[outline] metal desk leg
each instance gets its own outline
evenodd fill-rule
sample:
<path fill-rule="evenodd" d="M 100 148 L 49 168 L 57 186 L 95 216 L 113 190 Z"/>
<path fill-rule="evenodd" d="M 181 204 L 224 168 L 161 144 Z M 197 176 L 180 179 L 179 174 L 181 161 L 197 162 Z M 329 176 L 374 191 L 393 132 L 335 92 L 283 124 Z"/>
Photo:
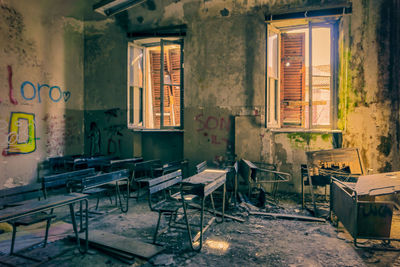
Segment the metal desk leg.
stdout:
<path fill-rule="evenodd" d="M 82 206 L 82 201 L 85 201 L 86 210 L 85 213 L 85 221 L 86 225 L 85 230 L 85 243 L 84 250 L 81 249 L 79 236 L 77 227 L 75 214 L 74 209 L 74 205 L 73 203 L 69 204 L 71 219 L 76 240 L 79 251 L 83 254 L 87 252 L 88 248 L 88 200 L 86 199 L 80 201 L 80 206 Z M 81 219 L 82 217 L 82 212 L 81 214 Z"/>
<path fill-rule="evenodd" d="M 80 214 L 79 216 L 80 218 L 80 232 L 84 231 L 83 230 L 83 212 L 82 203 L 80 200 L 80 212 L 79 210 Z"/>
<path fill-rule="evenodd" d="M 192 250 L 199 252 L 201 250 L 203 233 L 206 229 L 207 228 L 203 229 L 203 224 L 204 216 L 203 218 L 204 212 L 204 207 L 205 199 L 203 196 L 202 200 L 201 211 L 201 215 L 200 230 L 198 234 L 193 238 L 192 239 L 192 234 L 188 216 L 187 213 L 187 206 L 184 199 L 184 195 L 182 191 L 182 186 L 181 188 L 181 196 L 184 213 L 184 216 L 187 228 L 190 246 L 191 246 Z M 200 243 L 198 247 L 197 248 L 193 245 L 200 237 Z"/>
<path fill-rule="evenodd" d="M 129 205 L 129 199 L 130 191 L 129 184 L 129 179 L 127 179 L 127 187 L 126 204 L 126 209 L 124 209 L 122 202 L 120 189 L 119 188 L 119 184 L 117 180 L 116 183 L 116 193 L 118 196 L 118 197 L 120 204 L 120 208 L 122 212 L 126 213 L 128 211 Z"/>
<path fill-rule="evenodd" d="M 187 207 L 185 202 L 184 195 L 182 191 L 182 185 L 181 187 L 181 196 L 182 204 L 184 212 L 184 216 L 187 228 L 189 240 L 190 245 L 193 250 L 192 237 L 190 224 L 189 222 L 187 212 Z"/>
<path fill-rule="evenodd" d="M 238 175 L 235 171 L 234 187 L 234 203 L 236 207 L 237 204 L 237 199 L 238 183 Z"/>
<path fill-rule="evenodd" d="M 226 182 L 223 187 L 223 194 L 222 209 L 222 222 L 224 222 L 224 217 L 225 205 L 226 189 Z"/>

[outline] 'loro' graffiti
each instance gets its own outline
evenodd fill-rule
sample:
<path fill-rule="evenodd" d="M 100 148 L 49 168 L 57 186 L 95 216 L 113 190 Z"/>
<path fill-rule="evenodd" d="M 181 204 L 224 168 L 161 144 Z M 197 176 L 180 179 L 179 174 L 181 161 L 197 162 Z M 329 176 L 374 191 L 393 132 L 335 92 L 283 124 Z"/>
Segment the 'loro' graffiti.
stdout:
<path fill-rule="evenodd" d="M 42 84 L 38 83 L 36 88 L 35 86 L 32 82 L 28 81 L 24 81 L 21 85 L 20 91 L 22 96 L 25 100 L 30 101 L 34 100 L 36 98 L 38 99 L 38 103 L 41 103 L 41 91 L 43 88 L 47 88 L 48 90 L 49 99 L 54 102 L 56 103 L 63 99 L 65 103 L 66 102 L 67 102 L 71 96 L 71 92 L 67 91 L 63 91 L 59 86 L 51 86 L 47 84 Z"/>
<path fill-rule="evenodd" d="M 5 156 L 16 154 L 26 154 L 34 152 L 36 149 L 36 135 L 35 116 L 34 114 L 18 112 L 12 112 L 10 118 L 8 135 L 6 140 L 8 147 L 4 149 L 2 154 Z M 0 128 L 4 127 L 4 123 L 0 123 Z"/>

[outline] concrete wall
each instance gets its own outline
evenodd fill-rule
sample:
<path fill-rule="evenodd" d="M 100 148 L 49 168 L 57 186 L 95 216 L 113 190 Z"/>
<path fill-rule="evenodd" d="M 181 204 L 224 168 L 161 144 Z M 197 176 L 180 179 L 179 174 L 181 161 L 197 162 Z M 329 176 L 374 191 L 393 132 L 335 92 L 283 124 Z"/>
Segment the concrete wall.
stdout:
<path fill-rule="evenodd" d="M 276 164 L 283 171 L 290 171 L 294 176 L 294 180 L 285 190 L 300 191 L 300 164 L 306 162 L 305 151 L 334 148 L 338 145 L 332 133 L 302 132 L 274 132 L 262 127 L 264 121 L 265 75 L 265 37 L 264 14 L 291 12 L 339 4 L 338 1 L 212 1 L 151 1 L 152 5 L 145 4 L 130 10 L 115 19 L 122 21 L 129 32 L 172 25 L 186 24 L 188 28 L 185 40 L 185 106 L 183 152 L 184 157 L 189 158 L 192 166 L 202 160 L 223 160 L 234 153 L 238 156 Z M 338 125 L 343 134 L 343 147 L 360 147 L 366 170 L 372 168 L 374 172 L 396 170 L 400 169 L 398 151 L 398 84 L 393 83 L 391 77 L 396 76 L 391 67 L 390 53 L 395 53 L 393 31 L 396 19 L 389 15 L 392 3 L 375 0 L 364 1 L 352 0 L 353 14 L 344 17 L 340 23 L 339 58 L 339 111 Z"/>
<path fill-rule="evenodd" d="M 100 149 L 97 153 L 122 157 L 130 157 L 133 153 L 133 133 L 127 130 L 126 107 L 127 99 L 126 95 L 127 51 L 127 44 L 126 33 L 111 19 L 105 19 L 103 20 L 93 20 L 85 22 L 85 36 L 84 44 L 85 50 L 84 71 L 85 95 L 84 93 L 85 113 L 85 130 L 86 134 L 85 143 L 85 150 L 86 154 L 90 153 L 90 146 L 92 141 L 89 137 L 90 133 L 90 124 L 95 123 L 100 132 Z"/>
<path fill-rule="evenodd" d="M 23 0 L 13 1 L 0 1 L 0 142 L 2 153 L 0 161 L 0 188 L 14 186 L 18 184 L 26 184 L 36 180 L 38 164 L 50 156 L 83 153 L 83 91 L 84 87 L 83 72 L 83 22 L 78 3 L 71 2 L 47 0 L 39 1 L 27 1 Z"/>
<path fill-rule="evenodd" d="M 133 155 L 148 158 L 160 158 L 165 161 L 184 157 L 190 159 L 191 167 L 203 160 L 223 161 L 233 155 L 276 164 L 280 170 L 292 172 L 295 180 L 283 190 L 300 191 L 300 164 L 305 162 L 305 151 L 332 148 L 335 140 L 332 133 L 298 132 L 274 132 L 264 128 L 265 70 L 265 31 L 264 16 L 268 13 L 276 14 L 321 7 L 325 8 L 340 2 L 327 0 L 245 1 L 152 0 L 110 18 L 94 14 L 90 7 L 98 1 L 42 1 L 35 3 L 24 1 L 1 1 L 0 35 L 0 51 L 3 65 L 0 65 L 1 107 L 2 150 L 8 148 L 7 134 L 11 112 L 35 113 L 36 150 L 25 155 L 3 156 L 1 182 L 5 183 L 9 177 L 26 182 L 33 180 L 36 164 L 47 156 L 63 154 L 90 153 L 90 126 L 94 121 L 100 132 L 100 153 L 128 157 Z M 399 151 L 400 137 L 399 114 L 398 53 L 397 44 L 399 37 L 395 7 L 399 1 L 367 0 L 353 0 L 353 14 L 344 17 L 340 23 L 339 58 L 339 110 L 338 126 L 343 134 L 343 147 L 360 147 L 365 167 L 376 172 L 400 169 Z M 184 131 L 179 133 L 151 133 L 133 132 L 126 129 L 126 62 L 127 42 L 126 33 L 181 24 L 187 24 L 187 34 L 185 38 Z M 59 87 L 64 96 L 57 103 L 48 97 L 48 88 L 41 88 L 41 103 L 32 94 L 32 87 L 25 85 L 25 97 L 21 95 L 20 88 L 25 81 Z M 7 72 L 8 64 L 13 68 L 13 95 L 17 101 L 10 99 Z M 54 100 L 59 89 L 53 89 Z M 20 168 L 22 161 L 27 168 Z"/>
<path fill-rule="evenodd" d="M 398 26 L 399 16 L 399 1 L 353 1 L 353 16 L 346 17 L 341 26 L 343 30 L 340 54 L 342 60 L 341 71 L 341 84 L 339 114 L 339 126 L 343 131 L 344 147 L 360 147 L 365 167 L 371 169 L 375 173 L 400 169 L 399 150 L 400 137 L 399 114 L 399 83 L 394 81 L 394 77 L 398 77 L 399 73 L 398 62 L 398 51 L 397 42 L 400 34 Z"/>

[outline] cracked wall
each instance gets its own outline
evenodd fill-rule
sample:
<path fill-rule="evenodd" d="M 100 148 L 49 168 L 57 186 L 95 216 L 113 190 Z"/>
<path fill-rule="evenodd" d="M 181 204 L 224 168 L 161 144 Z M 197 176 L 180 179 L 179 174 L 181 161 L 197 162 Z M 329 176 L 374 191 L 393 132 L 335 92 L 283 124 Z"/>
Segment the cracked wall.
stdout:
<path fill-rule="evenodd" d="M 10 62 L 0 67 L 2 91 L 0 103 L 3 135 L 8 133 L 8 114 L 17 111 L 28 113 L 32 110 L 36 113 L 37 139 L 37 150 L 33 153 L 3 158 L 4 177 L 20 177 L 23 182 L 32 180 L 37 163 L 48 156 L 89 152 L 90 143 L 87 136 L 94 121 L 101 131 L 101 153 L 125 157 L 140 156 L 168 161 L 184 157 L 189 159 L 191 167 L 203 160 L 223 161 L 235 155 L 276 164 L 280 170 L 292 172 L 294 180 L 282 190 L 300 191 L 300 164 L 305 163 L 305 151 L 338 147 L 337 139 L 332 132 L 319 133 L 270 131 L 264 128 L 265 70 L 265 33 L 264 14 L 275 14 L 334 6 L 347 1 L 311 0 L 208 1 L 192 0 L 152 0 L 109 18 L 94 13 L 91 8 L 97 0 L 64 2 L 44 1 L 39 5 L 25 1 L 1 1 L 2 12 L 13 14 L 8 22 L 3 15 L 0 26 L 2 57 Z M 400 123 L 399 118 L 399 50 L 398 1 L 366 0 L 353 0 L 352 14 L 344 16 L 340 23 L 339 54 L 338 128 L 343 132 L 343 147 L 359 147 L 365 167 L 375 172 L 399 170 Z M 126 70 L 127 32 L 140 31 L 183 24 L 188 25 L 185 39 L 184 126 L 183 132 L 175 133 L 154 132 L 150 133 L 133 132 L 126 129 Z M 40 102 L 33 95 L 30 84 L 26 83 L 27 92 L 22 96 L 19 89 L 24 81 L 59 86 L 64 103 L 52 103 L 59 98 L 57 88 L 53 88 L 54 95 L 43 94 Z M 59 129 L 57 137 L 61 143 L 48 148 L 47 141 L 51 137 L 50 129 Z M 54 112 L 69 121 L 53 127 L 48 126 Z M 12 80 L 15 88 L 13 97 L 9 97 L 8 65 L 12 66 Z M 22 158 L 30 171 L 15 168 Z M 68 88 L 70 94 L 66 93 L 64 101 L 64 91 L 60 88 Z M 44 93 L 52 86 L 41 88 Z M 17 109 L 14 100 L 20 104 Z M 31 135 L 25 141 L 32 141 Z"/>
<path fill-rule="evenodd" d="M 61 155 L 82 153 L 83 141 L 83 26 L 82 17 L 78 11 L 79 5 L 66 4 L 62 1 L 41 1 L 39 6 L 35 1 L 9 1 L 5 0 L 0 2 L 0 105 L 0 142 L 2 153 L 0 161 L 0 188 L 30 183 L 37 180 L 37 166 L 48 157 Z"/>
<path fill-rule="evenodd" d="M 174 144 L 172 152 L 181 151 L 182 156 L 190 160 L 191 167 L 203 160 L 223 161 L 235 154 L 240 158 L 245 157 L 276 164 L 281 170 L 291 172 L 295 178 L 285 190 L 300 191 L 300 164 L 305 163 L 305 151 L 334 148 L 339 146 L 360 148 L 365 167 L 376 172 L 399 169 L 398 150 L 398 103 L 397 99 L 398 85 L 390 63 L 395 62 L 387 52 L 394 53 L 394 42 L 399 38 L 392 36 L 395 18 L 390 4 L 384 1 L 372 0 L 352 0 L 352 14 L 344 16 L 340 23 L 339 54 L 338 128 L 342 131 L 343 137 L 338 139 L 339 134 L 328 132 L 278 132 L 264 129 L 265 70 L 265 36 L 264 15 L 271 13 L 277 14 L 339 5 L 339 1 L 211 1 L 171 0 L 169 1 L 151 1 L 151 5 L 143 4 L 115 17 L 115 22 L 123 31 L 136 31 L 183 24 L 187 24 L 187 34 L 185 38 L 185 64 L 184 131 L 181 146 Z M 151 146 L 150 149 L 163 149 L 162 154 L 167 155 L 168 146 Z M 143 151 L 147 148 L 143 146 L 135 146 L 134 150 Z"/>

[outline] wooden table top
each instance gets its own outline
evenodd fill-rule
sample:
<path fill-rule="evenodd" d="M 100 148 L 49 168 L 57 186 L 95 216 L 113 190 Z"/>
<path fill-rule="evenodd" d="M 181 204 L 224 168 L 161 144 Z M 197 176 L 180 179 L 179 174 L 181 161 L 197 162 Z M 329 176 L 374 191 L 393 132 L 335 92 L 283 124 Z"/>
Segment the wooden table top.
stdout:
<path fill-rule="evenodd" d="M 227 170 L 207 169 L 201 172 L 181 181 L 183 185 L 188 185 L 195 186 L 197 189 L 193 192 L 197 194 L 197 195 L 206 196 L 214 191 L 226 182 Z"/>
<path fill-rule="evenodd" d="M 355 189 L 358 195 L 372 195 L 370 196 L 377 195 L 390 194 L 395 192 L 400 191 L 400 172 L 390 172 L 386 173 L 382 173 L 370 175 L 360 176 L 357 181 Z"/>
<path fill-rule="evenodd" d="M 36 199 L 32 199 L 21 202 L 14 204 L 18 204 L 18 206 L 9 207 L 4 209 L 0 210 L 0 222 L 3 222 L 29 215 L 39 212 L 69 204 L 81 200 L 86 199 L 89 195 L 78 193 L 72 193 L 66 194 L 53 196 L 40 200 Z"/>

